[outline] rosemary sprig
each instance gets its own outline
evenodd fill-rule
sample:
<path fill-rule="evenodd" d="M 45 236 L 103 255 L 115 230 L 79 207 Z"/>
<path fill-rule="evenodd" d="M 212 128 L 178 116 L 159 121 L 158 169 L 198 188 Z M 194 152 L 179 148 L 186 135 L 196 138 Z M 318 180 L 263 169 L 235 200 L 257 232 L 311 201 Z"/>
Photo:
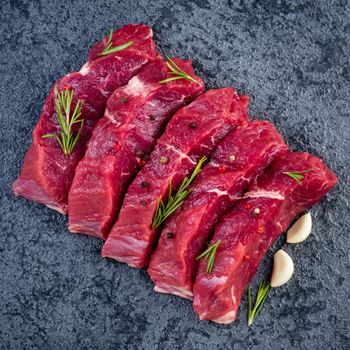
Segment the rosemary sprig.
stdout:
<path fill-rule="evenodd" d="M 123 44 L 113 47 L 112 44 L 113 29 L 110 29 L 109 37 L 104 49 L 103 50 L 99 55 L 100 56 L 102 56 L 117 52 L 121 51 L 133 44 L 133 41 L 129 41 Z"/>
<path fill-rule="evenodd" d="M 159 83 L 167 83 L 176 80 L 182 79 L 186 79 L 195 83 L 199 83 L 198 84 L 200 83 L 194 79 L 180 68 L 168 55 L 166 64 L 167 66 L 170 70 L 171 71 L 167 73 L 172 76 L 163 80 L 159 81 Z"/>
<path fill-rule="evenodd" d="M 299 184 L 301 184 L 301 182 L 304 178 L 303 174 L 311 171 L 313 169 L 306 169 L 308 170 L 298 171 L 291 171 L 283 172 L 283 174 L 287 175 L 294 179 Z"/>
<path fill-rule="evenodd" d="M 190 177 L 185 177 L 175 195 L 172 194 L 172 186 L 170 181 L 169 190 L 169 195 L 166 204 L 165 204 L 160 197 L 158 200 L 157 207 L 153 219 L 152 224 L 152 228 L 156 228 L 160 226 L 167 218 L 181 206 L 183 202 L 190 192 L 189 186 L 201 170 L 203 163 L 207 160 L 206 156 L 200 159 Z"/>
<path fill-rule="evenodd" d="M 55 100 L 56 112 L 59 124 L 61 128 L 61 132 L 58 135 L 57 133 L 51 134 L 46 134 L 41 137 L 46 138 L 55 138 L 59 144 L 66 158 L 68 158 L 77 142 L 79 140 L 84 123 L 84 121 L 81 117 L 82 105 L 82 101 L 80 100 L 77 101 L 75 108 L 71 115 L 71 106 L 74 94 L 73 90 L 65 89 L 60 92 L 55 88 L 56 99 Z M 80 127 L 78 132 L 74 136 L 73 127 L 74 125 L 80 123 Z"/>
<path fill-rule="evenodd" d="M 247 291 L 248 301 L 248 323 L 249 327 L 254 321 L 261 310 L 263 305 L 267 298 L 270 287 L 270 283 L 263 281 L 259 286 L 256 298 L 254 307 L 252 309 L 251 294 L 251 288 L 249 284 Z"/>
<path fill-rule="evenodd" d="M 209 247 L 195 259 L 198 260 L 204 258 L 205 261 L 209 260 L 208 261 L 206 269 L 207 274 L 212 272 L 215 260 L 216 252 L 221 242 L 219 239 L 215 244 L 211 244 L 207 246 Z"/>

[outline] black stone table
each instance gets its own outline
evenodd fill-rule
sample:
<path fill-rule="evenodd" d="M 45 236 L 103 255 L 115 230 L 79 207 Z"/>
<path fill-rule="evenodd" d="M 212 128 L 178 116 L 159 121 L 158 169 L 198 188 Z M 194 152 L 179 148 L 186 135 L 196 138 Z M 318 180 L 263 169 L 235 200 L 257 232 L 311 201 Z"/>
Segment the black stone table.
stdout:
<path fill-rule="evenodd" d="M 1 0 L 0 7 L 0 242 L 0 349 L 168 349 L 251 349 L 255 350 L 278 349 L 350 349 L 349 321 L 350 271 L 349 183 L 350 151 L 350 4 L 347 0 L 301 1 L 166 0 L 162 1 L 70 0 L 49 0 L 29 1 Z M 251 328 L 246 325 L 246 296 L 242 302 L 237 321 L 230 325 L 219 325 L 198 320 L 189 301 L 172 296 L 155 293 L 145 270 L 137 270 L 100 257 L 101 241 L 86 236 L 70 234 L 66 228 L 66 218 L 45 207 L 14 196 L 10 187 L 19 172 L 45 97 L 55 80 L 68 72 L 79 69 L 86 59 L 88 48 L 108 32 L 109 28 L 142 21 L 153 26 L 159 50 L 164 53 L 193 59 L 197 71 L 204 79 L 208 88 L 232 86 L 251 97 L 250 114 L 253 118 L 265 118 L 275 123 L 292 149 L 308 151 L 322 158 L 339 175 L 340 183 L 321 204 L 311 210 L 314 222 L 312 234 L 302 245 L 285 245 L 283 236 L 270 250 L 253 281 L 254 287 L 271 272 L 272 253 L 282 245 L 295 261 L 295 273 L 288 285 L 272 290 L 261 314 Z"/>

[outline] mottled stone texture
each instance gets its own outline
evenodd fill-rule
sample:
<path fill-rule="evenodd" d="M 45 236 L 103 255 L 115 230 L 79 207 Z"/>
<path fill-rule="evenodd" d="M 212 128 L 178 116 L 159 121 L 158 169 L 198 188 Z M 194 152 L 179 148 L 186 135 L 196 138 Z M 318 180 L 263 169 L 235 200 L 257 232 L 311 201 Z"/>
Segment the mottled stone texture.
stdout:
<path fill-rule="evenodd" d="M 349 237 L 350 95 L 349 43 L 350 39 L 350 6 L 347 0 L 331 1 L 242 1 L 166 0 L 162 1 L 64 0 L 15 1 L 1 0 L 0 9 L 0 162 L 0 230 L 0 349 L 160 349 L 349 349 L 350 241 Z M 246 325 L 246 301 L 244 297 L 237 320 L 233 325 L 222 326 L 198 320 L 189 301 L 172 296 L 156 294 L 145 271 L 132 269 L 100 257 L 101 241 L 88 237 L 71 234 L 66 229 L 66 218 L 46 208 L 15 197 L 9 187 L 18 174 L 45 97 L 55 80 L 66 73 L 79 68 L 85 61 L 88 48 L 105 34 L 110 27 L 118 27 L 131 22 L 143 22 L 152 25 L 161 52 L 194 59 L 195 66 L 209 87 L 233 86 L 251 96 L 250 115 L 255 118 L 267 118 L 277 125 L 292 149 L 309 151 L 323 158 L 340 178 L 340 185 L 319 205 L 312 210 L 314 222 L 312 234 L 304 244 L 285 246 L 286 251 L 294 258 L 296 270 L 294 277 L 286 286 L 272 291 L 263 311 L 251 329 Z M 272 252 L 284 243 L 284 236 L 269 253 L 253 282 L 254 286 L 270 273 Z"/>

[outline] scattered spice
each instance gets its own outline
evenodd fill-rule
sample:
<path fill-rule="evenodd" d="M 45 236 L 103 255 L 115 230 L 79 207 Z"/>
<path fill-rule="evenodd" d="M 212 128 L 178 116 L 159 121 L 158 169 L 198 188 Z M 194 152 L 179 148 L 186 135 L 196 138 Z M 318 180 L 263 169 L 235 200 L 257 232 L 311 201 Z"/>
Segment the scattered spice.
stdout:
<path fill-rule="evenodd" d="M 161 156 L 160 161 L 160 163 L 165 164 L 169 162 L 169 158 L 166 156 Z"/>
<path fill-rule="evenodd" d="M 191 122 L 190 121 L 189 126 L 191 129 L 195 129 L 197 125 L 196 124 L 195 122 Z"/>
<path fill-rule="evenodd" d="M 154 115 L 149 115 L 149 119 L 152 121 L 154 121 L 156 118 L 156 116 Z"/>
<path fill-rule="evenodd" d="M 255 208 L 253 212 L 253 216 L 255 217 L 260 214 L 260 208 Z"/>
<path fill-rule="evenodd" d="M 144 188 L 148 186 L 148 183 L 146 181 L 142 181 L 141 183 L 141 187 L 143 187 Z"/>
<path fill-rule="evenodd" d="M 224 165 L 220 165 L 219 168 L 219 172 L 222 173 L 226 170 L 226 167 Z"/>
<path fill-rule="evenodd" d="M 172 239 L 173 239 L 175 235 L 174 234 L 173 232 L 167 232 L 167 238 Z"/>
<path fill-rule="evenodd" d="M 231 162 L 235 160 L 236 159 L 235 155 L 230 155 L 229 157 L 229 161 L 231 161 Z"/>

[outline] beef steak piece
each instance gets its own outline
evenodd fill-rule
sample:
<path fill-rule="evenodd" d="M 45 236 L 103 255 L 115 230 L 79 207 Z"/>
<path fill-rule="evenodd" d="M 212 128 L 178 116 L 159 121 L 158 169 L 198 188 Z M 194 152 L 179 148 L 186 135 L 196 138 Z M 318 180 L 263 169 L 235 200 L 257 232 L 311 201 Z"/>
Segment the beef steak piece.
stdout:
<path fill-rule="evenodd" d="M 277 238 L 288 226 L 294 218 L 321 200 L 330 189 L 336 184 L 337 180 L 335 176 L 320 159 L 307 153 L 296 152 L 292 153 L 288 152 L 278 157 L 250 186 L 243 199 L 236 204 L 230 213 L 222 217 L 216 227 L 211 243 L 221 242 L 216 252 L 214 265 L 212 273 L 206 272 L 206 262 L 201 260 L 198 269 L 193 291 L 194 295 L 194 301 L 193 305 L 200 318 L 226 324 L 234 321 L 243 291 L 255 273 L 265 253 Z M 305 177 L 299 181 L 289 176 L 286 172 L 304 172 L 301 176 Z"/>
<path fill-rule="evenodd" d="M 181 79 L 168 82 L 161 82 L 169 77 L 169 69 L 165 60 L 159 59 L 143 68 L 126 86 L 116 90 L 108 101 L 104 117 L 98 122 L 94 130 L 85 155 L 79 164 L 69 194 L 69 231 L 89 234 L 101 238 L 105 238 L 118 213 L 122 200 L 129 183 L 148 158 L 158 138 L 172 115 L 180 108 L 192 100 L 204 90 L 204 85 L 201 79 L 195 75 L 190 60 L 182 60 L 174 58 L 174 62 L 183 70 L 189 74 L 195 81 Z"/>
<path fill-rule="evenodd" d="M 237 198 L 241 196 L 251 180 L 258 174 L 277 156 L 288 150 L 281 136 L 273 125 L 267 121 L 255 121 L 246 126 L 240 127 L 230 133 L 217 147 L 212 156 L 211 162 L 205 167 L 192 186 L 192 191 L 185 203 L 167 222 L 162 232 L 156 249 L 151 258 L 148 272 L 155 285 L 155 291 L 175 294 L 183 297 L 192 298 L 192 286 L 197 266 L 196 257 L 204 250 L 212 230 L 220 216 L 227 212 Z M 169 232 L 173 233 L 173 237 L 169 239 Z"/>
<path fill-rule="evenodd" d="M 226 88 L 207 91 L 188 106 L 178 111 L 169 123 L 164 133 L 158 141 L 149 161 L 139 173 L 127 191 L 118 219 L 111 232 L 102 250 L 102 255 L 128 264 L 134 267 L 142 267 L 146 265 L 154 244 L 157 239 L 158 228 L 152 226 L 152 221 L 160 197 L 165 203 L 169 193 L 170 183 L 173 189 L 177 189 L 185 177 L 190 175 L 200 158 L 211 154 L 216 144 L 231 130 L 240 125 L 246 124 L 248 119 L 246 112 L 248 101 L 247 96 L 239 96 L 232 88 Z"/>
<path fill-rule="evenodd" d="M 113 47 L 133 41 L 130 46 L 121 51 L 101 56 L 100 55 L 109 40 L 107 36 L 90 50 L 88 62 L 77 72 L 69 73 L 55 83 L 44 104 L 40 118 L 32 134 L 32 143 L 25 157 L 23 167 L 20 175 L 13 185 L 13 190 L 15 194 L 46 205 L 62 213 L 67 213 L 67 195 L 71 185 L 76 166 L 85 153 L 87 143 L 90 137 L 92 130 L 96 123 L 103 115 L 107 99 L 115 89 L 126 84 L 134 74 L 138 72 L 140 68 L 149 62 L 154 61 L 157 56 L 155 44 L 152 38 L 152 29 L 145 25 L 128 25 L 114 32 L 111 43 Z M 42 138 L 47 134 L 57 134 L 61 131 L 56 112 L 55 101 L 57 97 L 56 93 L 66 89 L 74 92 L 71 113 L 79 99 L 83 103 L 82 116 L 84 123 L 80 137 L 71 154 L 66 158 L 56 138 Z"/>

